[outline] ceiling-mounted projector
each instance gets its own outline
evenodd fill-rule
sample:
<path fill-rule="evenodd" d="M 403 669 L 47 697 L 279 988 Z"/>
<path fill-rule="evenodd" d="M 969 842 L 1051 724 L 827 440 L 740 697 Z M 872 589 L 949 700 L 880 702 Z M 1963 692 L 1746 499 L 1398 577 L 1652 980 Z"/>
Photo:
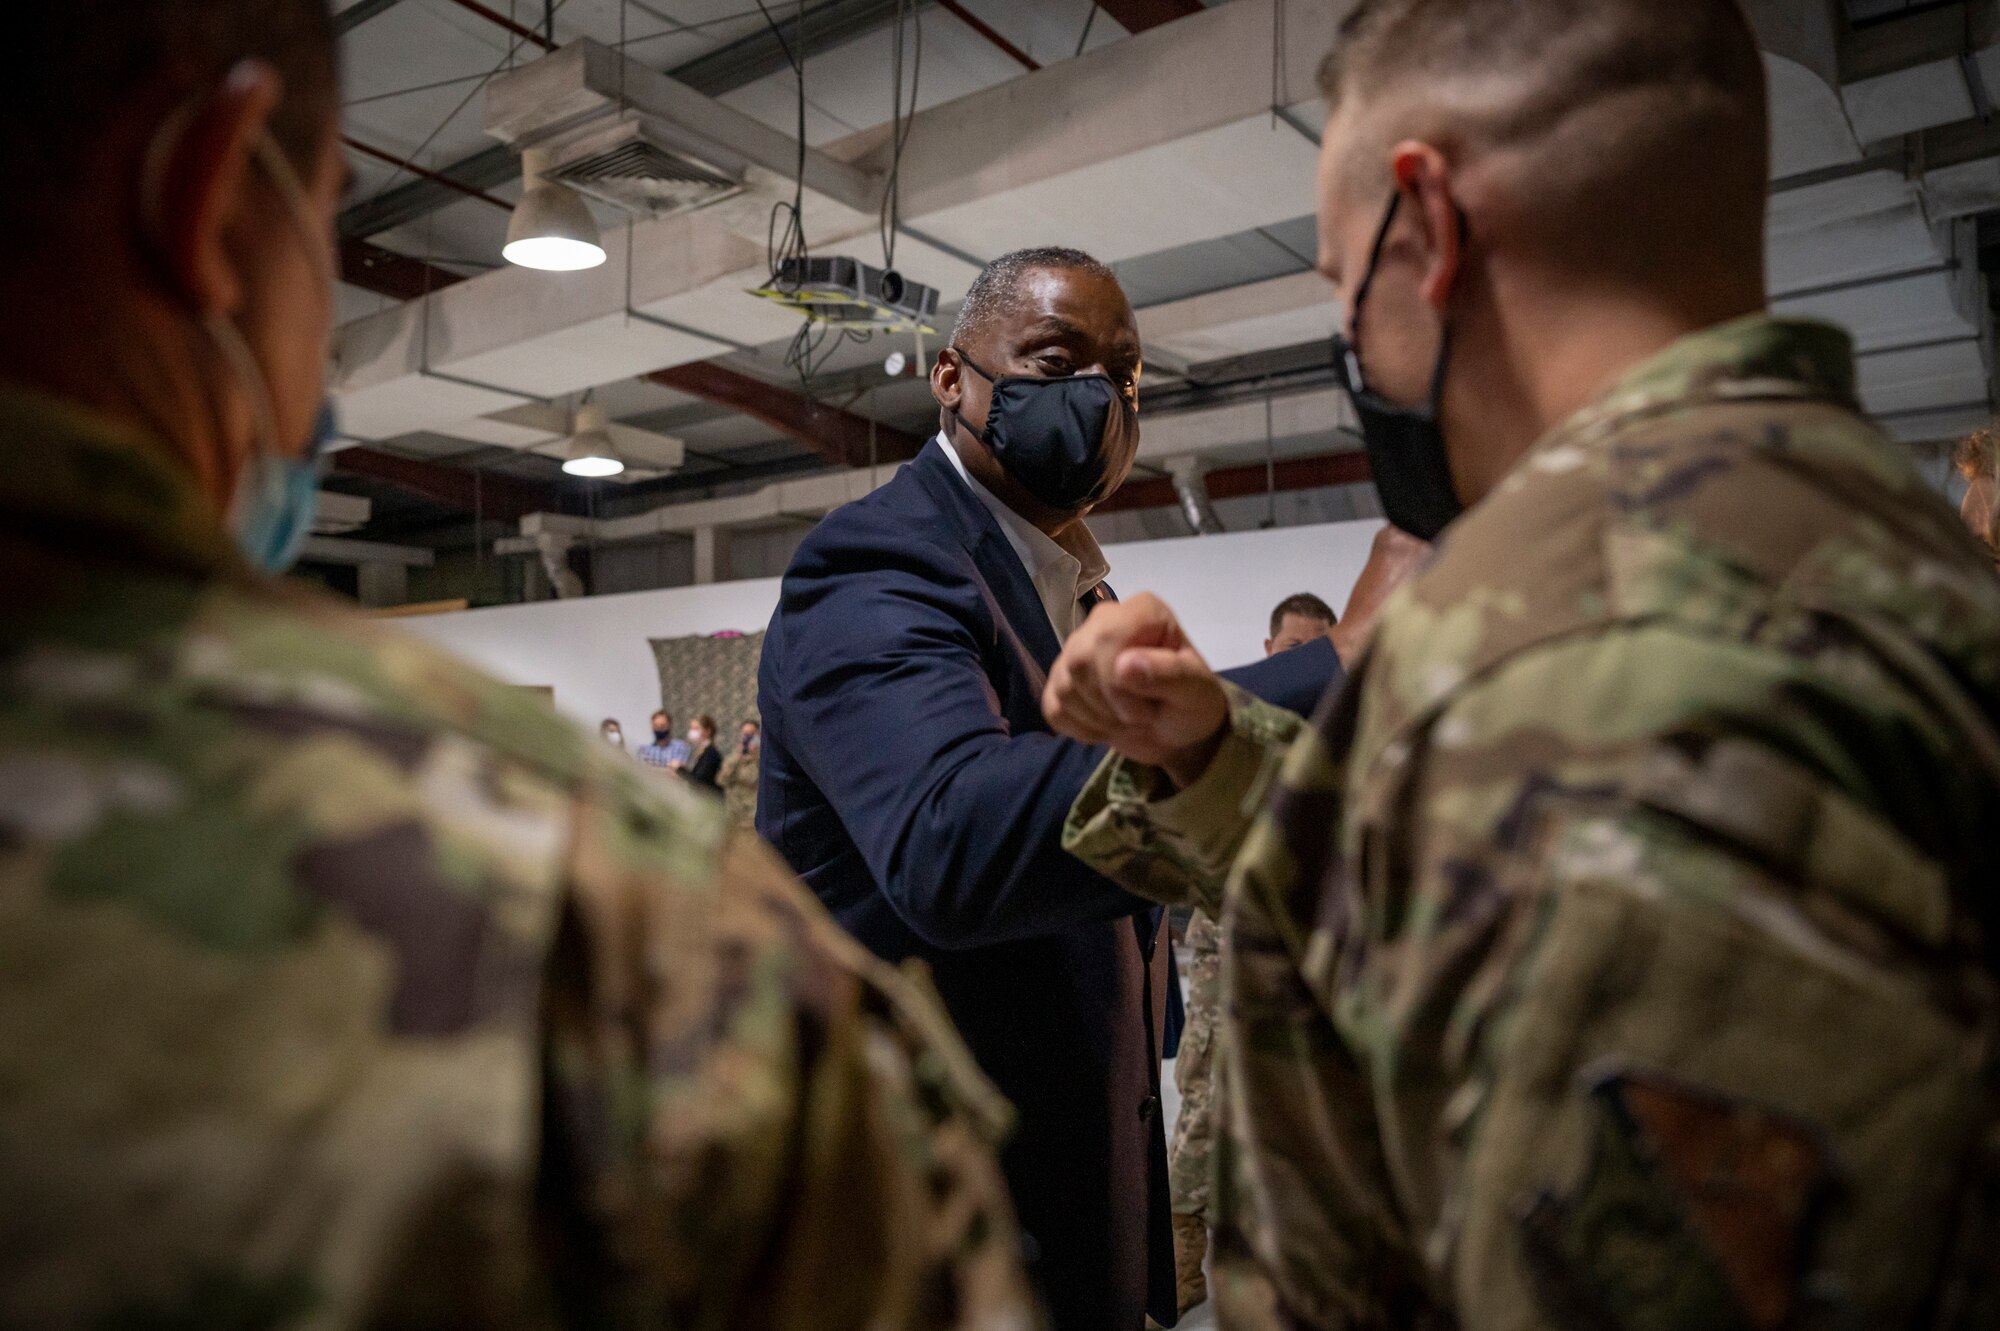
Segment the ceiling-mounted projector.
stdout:
<path fill-rule="evenodd" d="M 847 256 L 787 258 L 764 286 L 752 289 L 750 293 L 788 307 L 813 321 L 843 326 L 936 334 L 933 320 L 940 300 L 938 290 L 906 279 L 894 271 L 884 272 Z"/>

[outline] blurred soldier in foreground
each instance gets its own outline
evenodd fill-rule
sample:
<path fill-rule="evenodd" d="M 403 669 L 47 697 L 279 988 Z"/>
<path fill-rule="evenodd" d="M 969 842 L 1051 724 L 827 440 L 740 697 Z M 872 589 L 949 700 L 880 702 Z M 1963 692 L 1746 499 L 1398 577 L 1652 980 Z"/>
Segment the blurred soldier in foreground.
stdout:
<path fill-rule="evenodd" d="M 1218 685 L 1159 602 L 1141 599 L 1094 614 L 1053 669 L 1045 703 L 1058 730 L 1118 748 L 1076 805 L 1068 844 L 1139 893 L 1221 908 L 1227 997 L 1215 1263 L 1219 1322 L 1227 1329 L 1392 1327 L 1680 1329 L 2000 1325 L 2000 1100 L 1996 1100 L 1995 928 L 2000 928 L 2000 580 L 1906 455 L 1858 415 L 1849 339 L 1834 329 L 1762 313 L 1768 130 L 1762 64 L 1748 24 L 1727 0 L 1361 0 L 1327 67 L 1320 260 L 1349 311 L 1338 360 L 1353 390 L 1387 512 L 1416 535 L 1447 531 L 1435 562 L 1396 598 L 1346 690 L 1309 725 Z"/>
<path fill-rule="evenodd" d="M 332 36 L 323 0 L 74 0 L 15 12 L 0 63 L 0 380 L 0 1121 L 0 1325 L 12 1327 L 1026 1327 L 1033 1323 L 993 1148 L 1005 1116 L 920 983 L 872 960 L 750 838 L 723 847 L 720 809 L 687 793 L 642 790 L 640 773 L 520 694 L 274 580 L 310 528 L 341 181 Z"/>

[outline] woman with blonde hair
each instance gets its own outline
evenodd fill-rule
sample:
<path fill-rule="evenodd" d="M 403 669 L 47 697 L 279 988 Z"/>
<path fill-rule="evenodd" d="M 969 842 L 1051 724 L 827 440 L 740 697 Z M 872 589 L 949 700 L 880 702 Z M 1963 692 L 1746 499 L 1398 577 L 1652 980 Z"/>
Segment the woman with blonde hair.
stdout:
<path fill-rule="evenodd" d="M 1960 506 L 1961 515 L 1969 529 L 1985 544 L 2000 567 L 2000 427 L 1991 426 L 1970 435 L 1959 444 L 1954 464 L 1969 485 Z"/>

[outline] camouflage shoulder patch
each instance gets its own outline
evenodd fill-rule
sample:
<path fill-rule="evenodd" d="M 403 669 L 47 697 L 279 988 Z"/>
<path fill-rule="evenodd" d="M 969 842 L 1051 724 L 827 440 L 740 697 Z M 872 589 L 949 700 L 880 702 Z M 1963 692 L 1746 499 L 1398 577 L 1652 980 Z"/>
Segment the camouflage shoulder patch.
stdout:
<path fill-rule="evenodd" d="M 1604 1073 L 1591 1085 L 1595 1151 L 1584 1178 L 1567 1197 L 1543 1190 L 1522 1205 L 1518 1222 L 1527 1263 L 1542 1301 L 1571 1331 L 1671 1331 L 1698 1326 L 1710 1331 L 1782 1331 L 1800 1308 L 1814 1224 L 1833 1187 L 1832 1162 L 1822 1137 L 1808 1125 L 1777 1112 L 1636 1070 Z"/>

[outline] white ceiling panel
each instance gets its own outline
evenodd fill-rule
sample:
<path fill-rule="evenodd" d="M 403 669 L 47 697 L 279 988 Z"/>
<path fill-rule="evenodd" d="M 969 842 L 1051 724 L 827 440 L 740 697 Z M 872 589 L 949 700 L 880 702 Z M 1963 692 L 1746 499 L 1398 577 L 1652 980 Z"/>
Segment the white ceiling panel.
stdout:
<path fill-rule="evenodd" d="M 1841 92 L 1856 136 L 1862 143 L 1876 143 L 1901 135 L 1973 118 L 1977 110 L 1961 67 L 1950 58 L 1847 84 Z"/>
<path fill-rule="evenodd" d="M 1293 218 L 1315 208 L 1316 147 L 1290 127 L 1262 115 L 1225 126 L 935 212 L 917 221 L 921 229 L 974 254 L 995 255 L 1026 245 L 1060 243 L 1081 247 L 1108 263 Z"/>
<path fill-rule="evenodd" d="M 1946 404 L 1956 404 L 1985 399 L 1989 390 L 1988 373 L 1979 342 L 1969 340 L 1864 356 L 1860 362 L 1860 392 L 1867 409 L 1875 413 L 1904 413 Z"/>
<path fill-rule="evenodd" d="M 1780 296 L 1817 287 L 1933 267 L 1945 262 L 1936 234 L 1919 206 L 1913 202 L 1891 210 L 1838 221 L 1812 230 L 1799 230 L 1772 237 L 1767 247 L 1768 285 L 1774 295 Z"/>
<path fill-rule="evenodd" d="M 1770 82 L 1771 111 L 1773 123 L 1773 179 L 1779 179 L 1858 160 L 1862 153 L 1842 103 L 1829 85 L 1815 73 L 1787 59 L 1766 55 L 1765 63 Z"/>
<path fill-rule="evenodd" d="M 1955 305 L 1956 294 L 1947 273 L 1938 272 L 1811 296 L 1774 301 L 1774 310 L 1787 315 L 1820 319 L 1848 329 L 1862 352 L 1976 336 L 1980 330 Z"/>

